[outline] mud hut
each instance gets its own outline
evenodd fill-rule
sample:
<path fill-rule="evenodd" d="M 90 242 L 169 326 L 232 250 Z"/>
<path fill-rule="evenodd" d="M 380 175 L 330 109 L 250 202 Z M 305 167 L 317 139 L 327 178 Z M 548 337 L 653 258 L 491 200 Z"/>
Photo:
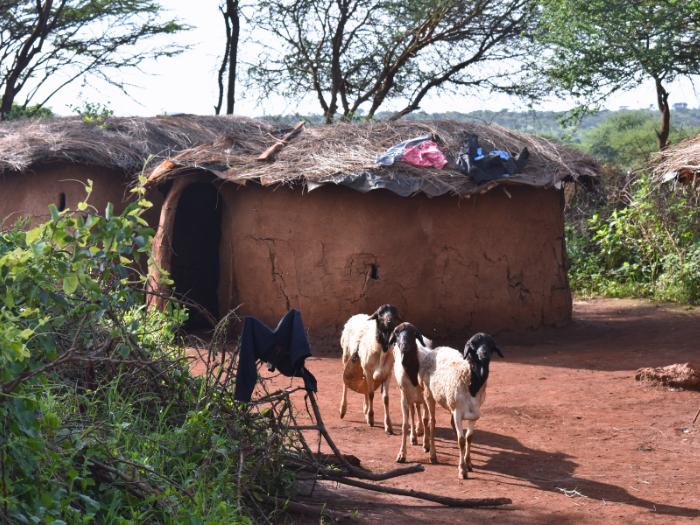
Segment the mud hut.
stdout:
<path fill-rule="evenodd" d="M 566 274 L 562 184 L 598 174 L 595 165 L 586 157 L 570 149 L 492 125 L 458 122 L 397 122 L 309 127 L 283 145 L 272 161 L 256 160 L 261 151 L 279 142 L 279 129 L 260 127 L 259 133 L 224 137 L 216 143 L 184 151 L 163 162 L 150 173 L 148 185 L 163 188 L 165 194 L 155 246 L 157 263 L 172 273 L 176 289 L 218 315 L 240 305 L 239 313 L 252 315 L 272 324 L 293 306 L 302 312 L 313 343 L 335 342 L 345 320 L 356 312 L 369 312 L 384 302 L 396 304 L 404 316 L 437 340 L 462 339 L 475 330 L 525 329 L 564 323 L 571 317 L 571 297 Z M 484 149 L 498 148 L 516 152 L 528 146 L 530 160 L 522 174 L 479 185 L 449 164 L 446 169 L 420 168 L 399 162 L 391 167 L 377 167 L 375 157 L 394 144 L 427 133 L 434 134 L 447 154 L 458 152 L 465 131 L 477 134 Z M 159 274 L 153 271 L 152 284 Z"/>
<path fill-rule="evenodd" d="M 109 201 L 118 209 L 131 197 L 128 190 L 148 160 L 151 167 L 180 151 L 202 144 L 211 144 L 219 137 L 229 134 L 243 134 L 259 125 L 250 119 L 222 117 L 201 117 L 183 115 L 146 118 L 108 118 L 103 123 L 89 124 L 78 118 L 55 118 L 43 120 L 28 120 L 0 123 L 0 224 L 10 225 L 23 215 L 41 219 L 48 217 L 48 204 L 54 204 L 60 209 L 72 207 L 85 198 L 84 184 L 91 178 L 94 187 L 90 203 L 101 211 Z M 158 191 L 149 196 L 158 205 L 161 196 Z M 157 205 L 152 217 L 157 222 L 159 209 Z"/>

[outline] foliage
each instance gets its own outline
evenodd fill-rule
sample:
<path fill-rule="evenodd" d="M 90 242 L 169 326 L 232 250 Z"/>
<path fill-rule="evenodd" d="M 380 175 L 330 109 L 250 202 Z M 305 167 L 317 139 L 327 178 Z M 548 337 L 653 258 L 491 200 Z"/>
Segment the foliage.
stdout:
<path fill-rule="evenodd" d="M 581 98 L 587 104 L 597 105 L 611 93 L 637 87 L 645 78 L 655 81 L 657 101 L 662 117 L 662 125 L 659 131 L 659 147 L 664 148 L 668 137 L 670 113 L 668 93 L 663 86 L 678 76 L 700 74 L 700 0 L 642 0 L 631 2 L 624 0 L 541 0 L 541 14 L 538 30 L 534 33 L 536 42 L 548 51 L 541 53 L 543 60 L 533 64 L 533 69 L 549 81 L 549 85 Z"/>
<path fill-rule="evenodd" d="M 658 150 L 658 146 L 655 136 L 655 120 L 648 111 L 641 110 L 619 112 L 602 121 L 598 126 L 589 130 L 582 135 L 581 148 L 598 159 L 609 164 L 613 164 L 622 169 L 629 170 L 642 167 L 649 159 L 650 155 Z M 671 127 L 670 141 L 675 143 L 696 134 L 698 130 L 686 129 Z"/>
<path fill-rule="evenodd" d="M 107 119 L 113 115 L 114 113 L 107 104 L 88 102 L 90 101 L 84 101 L 81 106 L 74 105 L 68 106 L 76 113 L 77 113 L 86 124 L 95 125 L 99 127 L 104 127 Z"/>
<path fill-rule="evenodd" d="M 13 104 L 10 111 L 6 116 L 6 120 L 15 120 L 31 118 L 45 118 L 52 117 L 53 113 L 49 108 L 32 105 L 24 107 L 16 104 Z"/>
<path fill-rule="evenodd" d="M 640 176 L 631 184 L 629 200 L 625 204 L 601 208 L 582 224 L 569 223 L 566 230 L 567 249 L 571 267 L 569 274 L 571 286 L 576 293 L 586 295 L 633 296 L 700 305 L 700 206 L 694 188 L 668 190 L 653 186 L 647 176 Z"/>
<path fill-rule="evenodd" d="M 125 85 L 114 77 L 115 71 L 137 67 L 146 59 L 171 56 L 181 50 L 173 44 L 150 47 L 143 45 L 159 36 L 176 34 L 186 28 L 176 20 L 164 20 L 159 2 L 151 0 L 3 0 L 0 5 L 0 119 L 6 119 L 21 93 L 25 100 L 18 103 L 25 109 L 32 101 L 41 108 L 62 88 L 78 79 L 96 78 L 125 90 Z"/>
<path fill-rule="evenodd" d="M 102 215 L 82 201 L 75 210 L 50 209 L 51 220 L 26 231 L 18 227 L 0 233 L 0 521 L 21 524 L 155 523 L 186 524 L 251 524 L 250 510 L 262 507 L 264 495 L 287 497 L 294 479 L 280 458 L 285 449 L 284 434 L 271 432 L 269 419 L 234 402 L 230 382 L 221 381 L 224 354 L 218 354 L 221 370 L 215 379 L 191 377 L 177 330 L 186 317 L 184 309 L 171 305 L 163 312 L 144 309 L 144 278 L 140 269 L 150 253 L 151 232 L 141 215 L 150 205 L 143 197 L 143 189 L 136 188 L 137 199 L 118 215 L 109 204 Z"/>
<path fill-rule="evenodd" d="M 360 109 L 366 109 L 366 118 L 372 119 L 381 106 L 392 100 L 406 101 L 406 105 L 392 117 L 398 117 L 416 110 L 427 93 L 433 90 L 482 87 L 511 91 L 519 89 L 517 66 L 510 59 L 523 56 L 519 38 L 530 22 L 532 11 L 529 0 L 480 0 L 473 2 L 458 0 L 396 0 L 381 2 L 366 0 L 264 0 L 257 3 L 252 20 L 257 31 L 269 35 L 265 40 L 277 43 L 266 53 L 262 53 L 249 72 L 251 79 L 266 93 L 275 92 L 294 97 L 313 93 L 319 100 L 326 122 L 332 122 L 339 113 L 346 121 L 354 118 Z"/>

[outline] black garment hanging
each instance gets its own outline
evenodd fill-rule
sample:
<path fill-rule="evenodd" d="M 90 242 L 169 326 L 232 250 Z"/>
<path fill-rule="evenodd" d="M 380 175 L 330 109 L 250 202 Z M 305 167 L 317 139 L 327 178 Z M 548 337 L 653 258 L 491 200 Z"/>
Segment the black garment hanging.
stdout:
<path fill-rule="evenodd" d="M 317 383 L 315 378 L 304 366 L 305 359 L 311 355 L 310 347 L 307 339 L 300 312 L 292 308 L 280 321 L 274 331 L 253 317 L 245 317 L 241 339 L 234 397 L 240 401 L 250 401 L 257 379 L 257 359 L 267 362 L 269 371 L 279 370 L 285 376 L 303 378 L 306 390 L 317 392 Z"/>

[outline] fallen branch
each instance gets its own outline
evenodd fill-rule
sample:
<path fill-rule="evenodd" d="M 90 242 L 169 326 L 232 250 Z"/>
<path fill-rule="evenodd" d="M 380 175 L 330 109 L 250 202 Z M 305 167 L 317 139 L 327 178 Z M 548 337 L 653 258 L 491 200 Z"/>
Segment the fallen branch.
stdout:
<path fill-rule="evenodd" d="M 340 463 L 340 466 L 344 467 L 349 473 L 353 477 L 375 481 L 380 481 L 408 474 L 424 471 L 424 466 L 417 464 L 412 466 L 395 469 L 388 471 L 379 473 L 375 473 L 362 468 L 355 467 L 348 462 L 333 441 L 326 429 L 314 394 L 308 391 L 308 396 L 314 413 L 319 431 L 325 439 Z"/>
<path fill-rule="evenodd" d="M 324 474 L 327 479 L 335 482 L 376 492 L 409 497 L 438 503 L 452 507 L 469 508 L 492 507 L 511 504 L 512 500 L 508 498 L 494 498 L 466 499 L 454 498 L 436 495 L 411 489 L 402 489 L 394 487 L 370 484 L 365 482 L 340 476 L 336 476 Z"/>
<path fill-rule="evenodd" d="M 257 157 L 257 161 L 268 161 L 273 160 L 275 154 L 285 146 L 287 145 L 290 140 L 300 133 L 304 125 L 304 121 L 300 121 L 296 124 L 295 124 L 291 131 L 288 133 L 279 141 L 265 150 L 261 155 Z"/>

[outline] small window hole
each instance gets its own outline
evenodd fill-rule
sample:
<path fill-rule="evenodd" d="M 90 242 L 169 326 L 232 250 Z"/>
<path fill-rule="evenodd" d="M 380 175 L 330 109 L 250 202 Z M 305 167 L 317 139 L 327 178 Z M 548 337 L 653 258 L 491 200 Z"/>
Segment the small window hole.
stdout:
<path fill-rule="evenodd" d="M 370 279 L 375 280 L 379 280 L 379 269 L 377 264 L 371 264 L 370 267 L 370 271 L 369 275 Z"/>
<path fill-rule="evenodd" d="M 66 196 L 64 192 L 60 192 L 58 200 L 58 205 L 57 207 L 59 212 L 65 210 L 66 206 Z"/>

